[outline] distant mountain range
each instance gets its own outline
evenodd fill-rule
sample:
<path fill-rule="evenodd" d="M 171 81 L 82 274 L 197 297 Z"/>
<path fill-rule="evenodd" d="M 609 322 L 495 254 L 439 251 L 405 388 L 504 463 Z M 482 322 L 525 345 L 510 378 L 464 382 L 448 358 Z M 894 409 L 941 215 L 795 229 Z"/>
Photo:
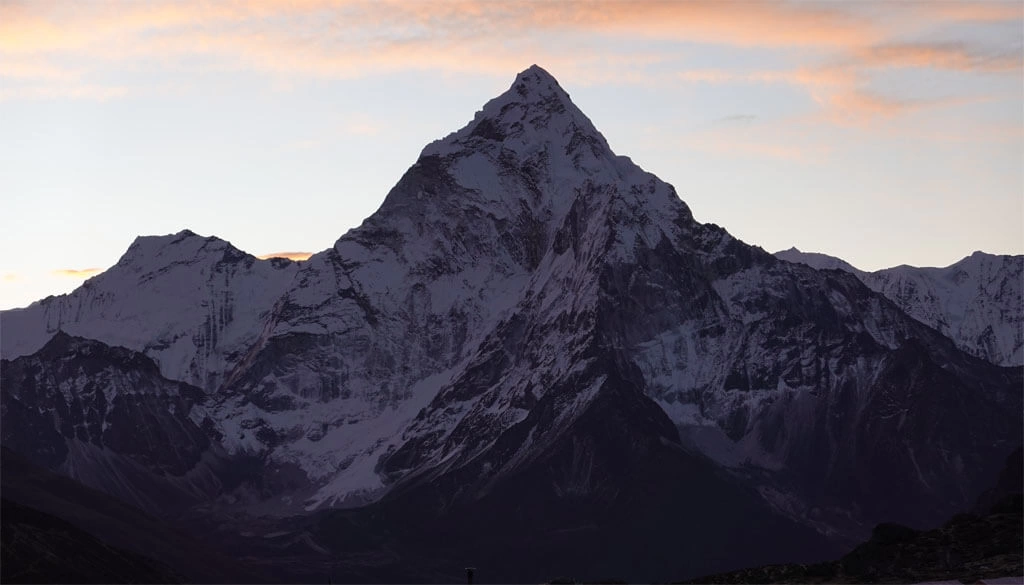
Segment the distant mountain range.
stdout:
<path fill-rule="evenodd" d="M 843 260 L 823 254 L 805 252 L 793 248 L 775 253 L 779 259 L 802 263 L 818 269 L 838 269 L 854 274 L 871 289 L 884 295 L 910 315 L 954 340 L 961 349 L 998 365 L 1013 366 L 1024 365 L 1024 322 L 1021 317 L 1024 304 L 1024 256 L 996 255 L 977 252 L 945 268 L 920 268 L 904 265 L 872 272 L 861 271 Z"/>
<path fill-rule="evenodd" d="M 486 104 L 466 127 L 427 146 L 372 216 L 309 261 L 259 260 L 222 240 L 189 232 L 137 239 L 117 264 L 71 293 L 0 313 L 2 443 L 29 461 L 190 530 L 222 535 L 237 558 L 255 559 L 276 578 L 310 581 L 452 581 L 471 563 L 483 581 L 535 581 L 566 574 L 662 581 L 756 565 L 834 558 L 867 536 L 879 521 L 933 528 L 969 506 L 994 483 L 1007 455 L 1021 445 L 1024 372 L 1020 364 L 1020 262 L 970 258 L 947 287 L 901 296 L 911 276 L 882 287 L 861 273 L 814 269 L 740 242 L 718 225 L 698 223 L 672 187 L 614 152 L 550 74 L 535 66 L 519 74 L 508 91 Z M 944 319 L 945 330 L 915 313 L 918 305 Z M 983 354 L 964 347 L 964 338 L 992 351 Z M 981 302 L 964 291 L 985 289 Z"/>

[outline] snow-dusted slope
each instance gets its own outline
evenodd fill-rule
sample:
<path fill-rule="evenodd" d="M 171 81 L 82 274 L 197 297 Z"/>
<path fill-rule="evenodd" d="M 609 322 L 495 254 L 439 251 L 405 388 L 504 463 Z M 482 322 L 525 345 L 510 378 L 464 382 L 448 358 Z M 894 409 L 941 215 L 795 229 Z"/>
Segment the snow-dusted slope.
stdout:
<path fill-rule="evenodd" d="M 1024 256 L 996 255 L 977 252 L 945 268 L 921 268 L 904 265 L 872 272 L 862 271 L 839 259 L 824 254 L 803 252 L 792 248 L 774 254 L 785 261 L 804 263 L 818 269 L 840 269 L 854 274 L 872 289 L 884 295 L 913 317 L 935 328 L 952 339 L 963 350 L 999 365 L 1024 365 Z"/>
<path fill-rule="evenodd" d="M 260 260 L 215 237 L 201 237 L 187 230 L 174 235 L 137 238 L 115 266 L 92 278 L 70 294 L 43 299 L 26 308 L 4 311 L 0 317 L 2 356 L 8 359 L 33 353 L 60 331 L 143 352 L 157 361 L 164 376 L 193 384 L 209 391 L 217 387 L 225 370 L 233 365 L 239 354 L 252 344 L 261 331 L 266 317 L 297 272 L 298 263 L 283 259 Z"/>

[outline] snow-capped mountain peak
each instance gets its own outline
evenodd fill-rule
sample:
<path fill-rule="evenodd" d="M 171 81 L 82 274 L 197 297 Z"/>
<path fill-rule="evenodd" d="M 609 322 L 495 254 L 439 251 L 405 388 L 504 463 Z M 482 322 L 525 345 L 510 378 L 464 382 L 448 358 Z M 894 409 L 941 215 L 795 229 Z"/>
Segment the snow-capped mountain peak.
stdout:
<path fill-rule="evenodd" d="M 234 263 L 254 260 L 252 256 L 240 250 L 227 241 L 214 236 L 205 237 L 185 229 L 174 234 L 159 236 L 138 236 L 118 261 L 117 266 L 130 269 L 137 274 L 147 274 L 157 271 L 164 271 L 177 264 L 183 263 L 191 265 L 208 262 L 221 262 Z"/>
<path fill-rule="evenodd" d="M 489 142 L 503 151 L 513 153 L 521 160 L 537 159 L 546 150 L 559 150 L 546 153 L 565 170 L 594 170 L 615 159 L 605 139 L 586 116 L 574 105 L 569 96 L 548 72 L 535 65 L 518 74 L 509 90 L 488 102 L 464 128 L 428 145 L 422 152 L 421 157 L 460 155 L 468 151 L 493 150 L 485 145 Z"/>
<path fill-rule="evenodd" d="M 26 308 L 3 312 L 2 356 L 8 358 L 36 352 L 57 330 L 145 353 L 156 360 L 165 376 L 211 390 L 217 385 L 223 372 L 262 330 L 262 321 L 297 273 L 298 263 L 285 259 L 260 260 L 219 238 L 200 236 L 187 229 L 171 235 L 138 237 L 112 268 L 92 278 L 70 294 L 47 298 Z"/>

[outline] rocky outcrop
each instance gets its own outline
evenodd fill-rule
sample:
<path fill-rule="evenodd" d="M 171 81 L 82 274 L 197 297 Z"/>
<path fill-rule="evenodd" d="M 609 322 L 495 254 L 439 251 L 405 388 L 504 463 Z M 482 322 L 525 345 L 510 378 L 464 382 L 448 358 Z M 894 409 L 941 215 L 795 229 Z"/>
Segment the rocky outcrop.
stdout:
<path fill-rule="evenodd" d="M 203 413 L 204 393 L 196 387 L 163 378 L 153 360 L 137 352 L 59 333 L 35 354 L 0 363 L 0 409 L 3 444 L 38 465 L 60 472 L 84 484 L 116 496 L 152 512 L 161 513 L 209 499 L 222 491 L 225 468 L 224 453 L 201 427 L 209 424 Z"/>

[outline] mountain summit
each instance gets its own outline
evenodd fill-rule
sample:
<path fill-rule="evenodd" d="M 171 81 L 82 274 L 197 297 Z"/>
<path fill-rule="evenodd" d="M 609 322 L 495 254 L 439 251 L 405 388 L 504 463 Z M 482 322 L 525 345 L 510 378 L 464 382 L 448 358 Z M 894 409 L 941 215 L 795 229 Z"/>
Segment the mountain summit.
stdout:
<path fill-rule="evenodd" d="M 421 156 L 443 156 L 481 147 L 477 139 L 500 143 L 502 147 L 528 159 L 544 147 L 558 147 L 569 160 L 578 165 L 588 156 L 594 158 L 590 163 L 611 160 L 613 156 L 604 138 L 585 115 L 573 104 L 568 95 L 551 75 L 535 64 L 518 75 L 508 91 L 487 103 L 476 115 L 473 121 L 461 130 L 427 146 Z"/>
<path fill-rule="evenodd" d="M 74 403 L 89 377 L 68 383 L 36 375 L 45 356 L 31 354 L 58 330 L 146 354 L 166 379 L 194 384 L 186 417 L 208 437 L 218 465 L 203 464 L 203 477 L 218 472 L 221 492 L 210 504 L 241 525 L 247 518 L 289 516 L 276 530 L 315 550 L 360 556 L 385 546 L 414 558 L 480 559 L 498 580 L 528 581 L 571 572 L 659 581 L 756 564 L 821 558 L 866 535 L 881 520 L 928 526 L 963 508 L 987 488 L 1021 435 L 1021 371 L 979 361 L 850 275 L 784 262 L 694 218 L 673 188 L 612 150 L 551 76 L 535 65 L 519 75 L 509 90 L 487 104 L 464 128 L 428 146 L 366 222 L 302 264 L 263 262 L 197 244 L 195 260 L 166 253 L 178 239 L 118 265 L 71 294 L 4 313 L 4 389 L 33 388 L 4 394 L 5 413 L 42 412 L 27 396 L 44 396 L 45 404 Z M 51 424 L 71 455 L 32 452 L 29 437 L 23 455 L 54 469 L 100 465 L 75 453 L 93 453 L 92 436 L 40 417 L 25 434 Z M 81 423 L 103 428 L 104 410 L 84 409 Z M 146 466 L 155 485 L 188 483 Z M 155 424 L 180 426 L 180 402 Z M 132 473 L 156 455 L 132 453 Z"/>

